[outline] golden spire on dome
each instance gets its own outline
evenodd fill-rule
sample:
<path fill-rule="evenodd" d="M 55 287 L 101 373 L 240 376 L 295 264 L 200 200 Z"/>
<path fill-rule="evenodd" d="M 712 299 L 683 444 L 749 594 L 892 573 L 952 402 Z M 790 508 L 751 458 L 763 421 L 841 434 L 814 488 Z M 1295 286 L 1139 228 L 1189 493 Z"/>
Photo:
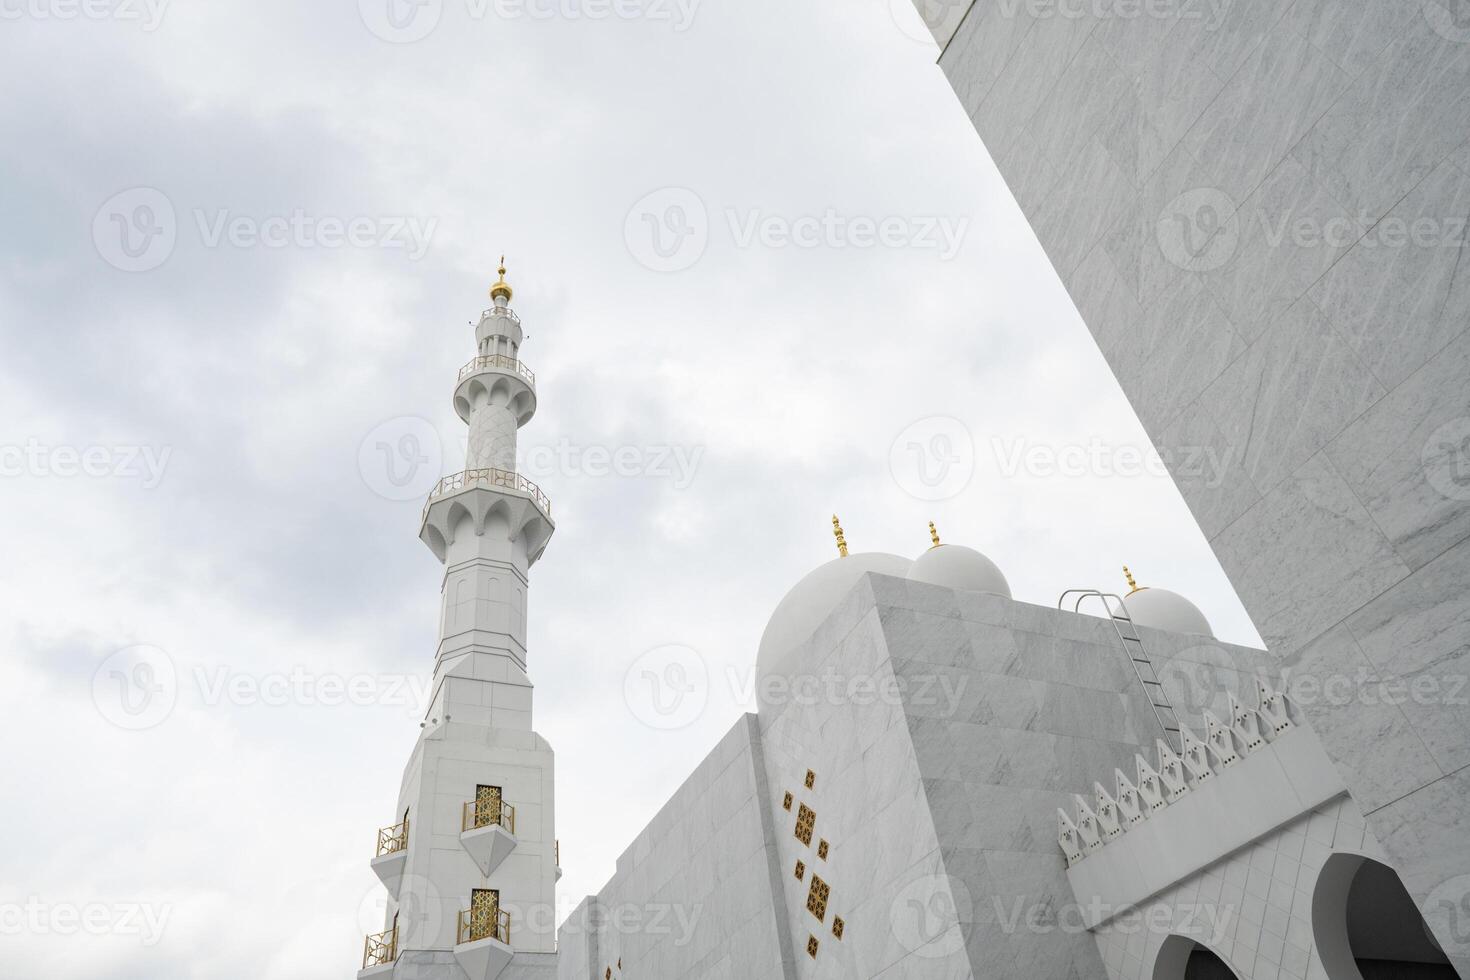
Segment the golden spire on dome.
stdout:
<path fill-rule="evenodd" d="M 933 543 L 931 547 L 938 547 L 941 543 L 934 521 L 930 521 L 928 524 L 930 535 Z"/>
<path fill-rule="evenodd" d="M 840 524 L 839 518 L 834 514 L 832 520 L 834 534 L 840 557 L 848 557 L 848 549 L 843 530 Z"/>
<path fill-rule="evenodd" d="M 498 268 L 499 280 L 491 286 L 489 295 L 493 300 L 502 295 L 508 304 L 514 294 L 512 288 L 505 279 L 507 271 L 503 254 Z"/>
<path fill-rule="evenodd" d="M 1124 565 L 1123 572 L 1131 590 L 1128 594 L 1131 595 L 1141 590 L 1136 581 L 1128 566 Z"/>

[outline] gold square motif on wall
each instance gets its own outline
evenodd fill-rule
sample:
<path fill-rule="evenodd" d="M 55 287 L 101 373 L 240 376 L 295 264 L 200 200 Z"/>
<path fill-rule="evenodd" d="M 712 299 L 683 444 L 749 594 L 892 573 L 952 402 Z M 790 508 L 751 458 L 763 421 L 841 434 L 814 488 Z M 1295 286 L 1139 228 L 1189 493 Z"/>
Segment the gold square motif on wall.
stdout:
<path fill-rule="evenodd" d="M 795 829 L 795 837 L 807 846 L 811 845 L 814 830 L 815 814 L 811 809 L 804 804 L 800 804 Z"/>
<path fill-rule="evenodd" d="M 830 887 L 819 876 L 813 875 L 807 902 L 807 910 L 820 921 L 825 921 L 827 903 L 830 893 Z"/>
<path fill-rule="evenodd" d="M 818 940 L 813 936 L 809 936 L 807 946 L 807 952 L 810 957 L 815 958 L 819 947 Z"/>
<path fill-rule="evenodd" d="M 806 773 L 805 780 L 805 787 L 808 789 L 813 789 L 816 777 L 814 771 L 809 769 Z"/>

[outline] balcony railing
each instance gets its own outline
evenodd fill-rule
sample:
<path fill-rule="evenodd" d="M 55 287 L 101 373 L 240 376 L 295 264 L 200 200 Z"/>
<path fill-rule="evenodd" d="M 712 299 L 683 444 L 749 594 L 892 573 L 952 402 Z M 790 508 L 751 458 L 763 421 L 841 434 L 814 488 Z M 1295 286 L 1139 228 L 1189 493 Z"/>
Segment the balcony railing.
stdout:
<path fill-rule="evenodd" d="M 396 923 L 391 929 L 379 934 L 366 936 L 365 943 L 363 965 L 363 969 L 392 963 L 396 960 L 398 953 L 398 931 Z"/>
<path fill-rule="evenodd" d="M 401 823 L 390 827 L 381 829 L 378 833 L 377 850 L 376 857 L 380 857 L 407 849 L 408 841 L 409 820 L 406 816 Z"/>
<path fill-rule="evenodd" d="M 493 468 L 468 470 L 443 478 L 431 492 L 425 506 L 425 514 L 435 498 L 460 491 L 476 485 L 513 490 L 529 495 L 541 511 L 549 518 L 551 514 L 551 502 L 536 484 L 514 472 Z"/>
<path fill-rule="evenodd" d="M 510 913 L 505 910 L 498 910 L 493 916 L 489 914 L 477 914 L 474 909 L 464 909 L 459 912 L 456 945 L 492 938 L 496 939 L 505 944 L 510 946 L 511 920 Z"/>
<path fill-rule="evenodd" d="M 467 831 L 490 826 L 499 825 L 510 834 L 515 835 L 515 808 L 501 800 L 497 814 L 494 806 L 485 802 L 470 801 L 463 805 L 462 830 Z"/>
<path fill-rule="evenodd" d="M 492 369 L 501 369 L 515 373 L 522 377 L 534 388 L 536 375 L 521 361 L 508 355 L 500 354 L 492 354 L 476 357 L 459 370 L 458 380 L 462 380 L 466 377 L 483 370 Z"/>
<path fill-rule="evenodd" d="M 517 314 L 511 308 L 493 308 L 482 311 L 482 318 L 489 316 L 503 316 L 520 326 L 521 322 Z"/>

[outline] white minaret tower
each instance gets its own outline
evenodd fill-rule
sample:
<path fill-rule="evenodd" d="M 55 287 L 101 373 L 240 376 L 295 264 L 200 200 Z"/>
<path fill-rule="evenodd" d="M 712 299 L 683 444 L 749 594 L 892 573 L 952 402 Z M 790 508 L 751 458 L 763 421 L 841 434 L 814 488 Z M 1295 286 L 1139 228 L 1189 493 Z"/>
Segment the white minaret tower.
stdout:
<path fill-rule="evenodd" d="M 372 867 L 389 891 L 387 931 L 366 939 L 361 976 L 493 980 L 515 959 L 518 965 L 550 964 L 555 942 L 554 885 L 560 874 L 554 830 L 553 751 L 532 728 L 532 686 L 527 674 L 526 601 L 529 568 L 541 555 L 554 529 L 549 502 L 536 486 L 515 472 L 517 430 L 532 418 L 537 406 L 534 375 L 519 359 L 522 332 L 502 258 L 498 280 L 490 289 L 493 307 L 483 312 L 475 330 L 478 355 L 460 370 L 453 395 L 456 411 L 469 425 L 467 470 L 441 480 L 424 507 L 420 537 L 444 565 L 441 617 L 430 704 L 404 774 L 393 824 L 380 832 Z"/>

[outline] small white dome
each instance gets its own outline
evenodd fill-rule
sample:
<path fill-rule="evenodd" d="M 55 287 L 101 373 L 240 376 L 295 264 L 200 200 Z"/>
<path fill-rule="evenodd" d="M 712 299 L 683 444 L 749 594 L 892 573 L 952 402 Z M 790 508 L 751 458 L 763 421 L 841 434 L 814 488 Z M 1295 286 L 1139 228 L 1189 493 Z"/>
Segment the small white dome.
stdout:
<path fill-rule="evenodd" d="M 959 590 L 992 593 L 1010 598 L 1012 594 L 1007 580 L 996 564 L 979 551 L 960 545 L 941 544 L 931 548 L 913 562 L 907 576 L 911 580 Z"/>
<path fill-rule="evenodd" d="M 757 654 L 757 678 L 774 672 L 790 673 L 789 655 L 802 643 L 810 637 L 865 573 L 872 572 L 898 577 L 905 576 L 912 562 L 900 556 L 876 552 L 854 554 L 827 562 L 806 575 L 786 595 L 777 606 L 766 626 Z"/>
<path fill-rule="evenodd" d="M 1196 634 L 1214 637 L 1209 622 L 1199 608 L 1183 596 L 1166 589 L 1148 587 L 1137 590 L 1124 597 L 1124 603 L 1131 618 L 1136 624 L 1176 633 Z"/>

